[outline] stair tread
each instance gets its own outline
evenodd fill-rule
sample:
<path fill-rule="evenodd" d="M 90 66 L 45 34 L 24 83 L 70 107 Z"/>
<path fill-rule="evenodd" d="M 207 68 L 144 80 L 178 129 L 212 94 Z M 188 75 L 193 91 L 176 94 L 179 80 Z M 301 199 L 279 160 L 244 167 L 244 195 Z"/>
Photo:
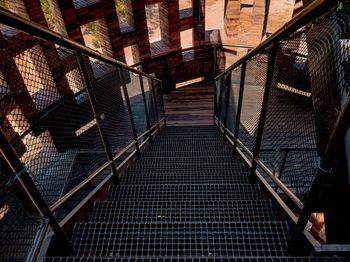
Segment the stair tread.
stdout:
<path fill-rule="evenodd" d="M 123 199 L 136 200 L 153 200 L 157 199 L 185 200 L 210 200 L 245 199 L 260 199 L 259 187 L 257 185 L 243 184 L 173 184 L 175 185 L 167 184 L 162 184 L 160 185 L 155 184 L 151 185 L 128 185 L 110 186 L 106 199 L 107 200 L 119 200 Z"/>
<path fill-rule="evenodd" d="M 99 257 L 78 257 L 80 258 L 72 257 L 47 257 L 45 262 L 156 262 L 168 262 L 172 261 L 175 262 L 208 262 L 208 258 L 204 257 L 192 258 L 184 258 L 175 256 L 177 257 L 170 257 L 164 258 L 160 257 L 144 258 L 121 258 Z M 218 257 L 212 258 L 211 256 L 210 261 L 213 262 L 349 262 L 350 258 L 344 257 L 266 257 L 247 257 L 243 258 L 233 257 L 224 257 L 222 258 Z"/>
<path fill-rule="evenodd" d="M 238 201 L 184 201 L 180 202 L 162 201 L 149 201 L 127 202 L 113 202 L 107 201 L 95 202 L 90 218 L 90 222 L 133 222 L 152 221 L 156 222 L 199 221 L 207 222 L 214 221 L 223 221 L 227 222 L 232 221 L 270 221 L 275 218 L 271 212 L 272 206 L 270 200 L 240 200 Z"/>
<path fill-rule="evenodd" d="M 273 222 L 238 222 L 216 223 L 124 223 L 87 223 L 75 225 L 72 240 L 73 245 L 79 254 L 101 255 L 124 256 L 171 256 L 176 255 L 181 256 L 189 256 L 234 255 L 241 256 L 260 255 L 275 256 L 286 255 L 286 251 L 289 238 L 289 229 L 286 222 Z"/>

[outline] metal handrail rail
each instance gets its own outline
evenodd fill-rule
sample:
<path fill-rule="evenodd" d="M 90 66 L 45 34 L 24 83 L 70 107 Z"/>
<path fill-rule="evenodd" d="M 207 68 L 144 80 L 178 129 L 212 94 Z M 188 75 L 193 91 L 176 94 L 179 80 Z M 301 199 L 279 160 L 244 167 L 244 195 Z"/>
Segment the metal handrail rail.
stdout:
<path fill-rule="evenodd" d="M 245 44 L 234 44 L 215 42 L 217 43 L 207 42 L 207 43 L 203 43 L 200 45 L 193 46 L 188 48 L 174 50 L 148 58 L 144 59 L 141 61 L 132 65 L 132 67 L 136 67 L 149 63 L 153 61 L 162 60 L 167 58 L 173 55 L 177 55 L 177 54 L 193 50 L 204 48 L 214 48 L 215 46 L 220 47 L 231 47 L 252 49 L 256 46 Z"/>
<path fill-rule="evenodd" d="M 15 151 L 0 128 L 0 135 L 1 145 L 0 150 L 3 156 L 13 171 L 22 188 L 38 211 L 45 220 L 47 224 L 42 231 L 38 235 L 39 237 L 33 247 L 30 256 L 37 256 L 39 246 L 41 245 L 49 225 L 51 229 L 62 243 L 64 250 L 67 254 L 73 252 L 72 248 L 65 233 L 53 214 L 63 205 L 86 186 L 91 181 L 103 172 L 106 168 L 111 167 L 112 173 L 108 176 L 108 180 L 113 180 L 114 183 L 118 183 L 119 175 L 118 170 L 129 160 L 135 155 L 140 154 L 140 145 L 144 146 L 151 136 L 160 131 L 160 126 L 162 122 L 164 126 L 166 125 L 165 118 L 157 118 L 156 123 L 148 128 L 143 134 L 137 136 L 132 114 L 126 85 L 122 72 L 123 70 L 137 74 L 141 80 L 142 77 L 149 78 L 152 82 L 152 86 L 156 83 L 163 83 L 160 79 L 129 66 L 117 60 L 101 54 L 83 45 L 52 31 L 33 22 L 22 18 L 0 7 L 0 23 L 17 29 L 24 32 L 29 32 L 33 36 L 75 51 L 78 59 L 78 65 L 81 68 L 83 77 L 87 86 L 84 91 L 86 91 L 91 105 L 92 112 L 97 122 L 97 128 L 108 160 L 94 172 L 50 206 L 49 206 L 35 185 L 25 167 L 18 157 Z M 95 102 L 94 93 L 91 80 L 90 80 L 84 60 L 84 56 L 91 57 L 114 66 L 118 70 L 127 104 L 129 117 L 133 131 L 134 141 L 125 146 L 125 148 L 115 155 L 112 154 L 100 125 L 101 119 Z M 114 162 L 126 153 L 130 153 L 126 159 L 117 168 Z M 127 152 L 133 147 L 137 148 L 132 152 Z M 162 109 L 164 114 L 164 105 L 162 100 Z M 142 92 L 144 92 L 142 85 L 141 86 Z M 141 140 L 141 145 L 138 144 Z M 153 130 L 157 127 L 156 131 Z M 156 107 L 156 102 L 154 101 Z"/>
<path fill-rule="evenodd" d="M 238 67 L 242 66 L 241 79 L 241 83 L 244 90 L 244 84 L 245 66 L 249 59 L 269 49 L 268 66 L 268 72 L 265 83 L 264 101 L 262 103 L 261 113 L 259 123 L 259 128 L 254 149 L 252 153 L 237 136 L 237 132 L 233 133 L 226 127 L 226 122 L 227 114 L 224 112 L 223 120 L 216 114 L 214 114 L 214 122 L 219 128 L 224 135 L 251 169 L 251 179 L 259 179 L 287 214 L 296 226 L 294 230 L 291 242 L 290 249 L 292 251 L 299 239 L 298 237 L 303 234 L 312 246 L 315 252 L 320 253 L 334 252 L 345 253 L 350 253 L 350 244 L 330 244 L 324 243 L 318 239 L 305 229 L 309 217 L 313 211 L 312 206 L 320 190 L 322 177 L 329 175 L 335 157 L 350 127 L 350 93 L 348 94 L 328 142 L 327 146 L 318 169 L 315 180 L 310 189 L 307 200 L 303 204 L 284 184 L 279 178 L 275 177 L 269 168 L 259 159 L 260 147 L 265 121 L 268 99 L 269 101 L 269 88 L 271 87 L 276 56 L 270 55 L 276 53 L 280 41 L 289 36 L 302 27 L 308 24 L 332 10 L 337 5 L 337 1 L 327 0 L 319 0 L 310 5 L 296 17 L 245 56 L 240 59 L 214 79 L 218 80 Z M 277 193 L 257 169 L 257 164 L 265 174 L 267 174 L 274 184 L 285 193 L 286 196 L 298 207 L 301 213 L 298 219 L 293 211 Z M 242 100 L 243 90 L 240 90 L 239 95 Z M 215 112 L 217 104 L 215 99 L 214 106 L 214 112 Z M 235 125 L 239 126 L 239 119 Z M 240 109 L 238 104 L 238 112 Z"/>
<path fill-rule="evenodd" d="M 62 197 L 58 199 L 55 203 L 53 203 L 50 207 L 51 212 L 55 212 L 69 200 L 77 193 L 87 185 L 95 178 L 99 175 L 110 166 L 112 161 L 107 161 L 93 173 L 87 178 L 85 179 L 80 183 L 68 192 Z M 126 147 L 113 157 L 113 161 L 116 161 L 136 144 L 136 141 L 132 141 L 134 142 L 129 143 Z M 163 118 L 162 118 L 148 130 L 139 136 L 137 140 L 141 140 L 147 135 L 155 129 L 158 123 L 163 121 L 165 119 Z"/>
<path fill-rule="evenodd" d="M 277 43 L 285 37 L 291 34 L 303 26 L 313 21 L 318 17 L 326 12 L 335 5 L 336 5 L 337 1 L 331 0 L 319 0 L 313 2 L 305 8 L 305 9 L 295 16 L 292 20 L 288 22 L 268 38 L 252 50 L 229 67 L 222 73 L 215 77 L 215 81 L 216 80 L 228 72 L 241 65 L 268 48 L 274 43 Z"/>
<path fill-rule="evenodd" d="M 31 21 L 18 16 L 10 12 L 3 8 L 0 8 L 0 23 L 10 26 L 22 31 L 27 32 L 31 32 L 31 36 L 32 35 L 45 40 L 49 41 L 67 48 L 72 49 L 76 51 L 82 52 L 86 55 L 112 65 L 123 68 L 134 73 L 139 74 L 143 76 L 160 82 L 161 80 L 149 74 L 145 73 L 130 66 L 122 62 L 108 56 L 102 54 L 86 46 L 52 31 L 51 30 Z"/>

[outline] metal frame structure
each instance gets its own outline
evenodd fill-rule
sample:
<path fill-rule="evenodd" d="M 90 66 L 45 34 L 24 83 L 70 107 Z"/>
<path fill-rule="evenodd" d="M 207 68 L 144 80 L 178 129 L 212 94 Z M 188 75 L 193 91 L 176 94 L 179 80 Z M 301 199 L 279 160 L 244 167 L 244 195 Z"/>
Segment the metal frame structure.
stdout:
<path fill-rule="evenodd" d="M 26 170 L 2 132 L 0 133 L 1 151 L 22 186 L 23 191 L 27 194 L 40 213 L 46 220 L 48 225 L 56 236 L 65 247 L 65 251 L 70 252 L 71 248 L 63 230 L 72 218 L 76 216 L 80 209 L 90 201 L 111 181 L 118 183 L 119 174 L 133 157 L 139 155 L 143 148 L 166 124 L 165 118 L 160 117 L 157 110 L 158 106 L 155 97 L 155 82 L 162 85 L 161 81 L 154 77 L 109 57 L 105 56 L 71 40 L 19 17 L 0 8 L 0 22 L 30 33 L 36 37 L 44 39 L 76 51 L 85 80 L 90 101 L 108 161 L 101 166 L 87 178 L 50 206 L 47 205 L 40 195 Z M 264 128 L 269 92 L 272 82 L 273 72 L 279 41 L 296 30 L 312 21 L 329 10 L 335 5 L 334 1 L 326 0 L 319 0 L 310 5 L 294 19 L 261 44 L 231 66 L 224 72 L 214 79 L 218 80 L 226 74 L 236 68 L 241 67 L 238 107 L 236 118 L 236 124 L 234 134 L 227 127 L 227 118 L 228 98 L 225 102 L 225 105 L 217 104 L 217 96 L 214 100 L 214 122 L 224 134 L 227 139 L 250 167 L 252 181 L 258 178 L 296 225 L 294 239 L 298 239 L 302 232 L 313 246 L 316 252 L 350 252 L 350 245 L 336 245 L 322 244 L 304 229 L 311 212 L 310 208 L 314 203 L 314 196 L 318 191 L 320 186 L 318 181 L 323 176 L 328 174 L 320 171 L 313 186 L 308 200 L 304 205 L 293 192 L 288 189 L 279 178 L 275 177 L 269 168 L 259 159 L 260 145 Z M 133 134 L 133 141 L 124 148 L 117 154 L 113 156 L 102 130 L 100 115 L 94 101 L 93 89 L 89 81 L 88 71 L 84 62 L 85 55 L 102 61 L 117 68 L 121 80 Z M 247 61 L 272 45 L 274 45 L 268 59 L 268 75 L 265 81 L 265 90 L 262 111 L 260 117 L 255 149 L 252 153 L 238 137 L 243 98 Z M 134 73 L 139 77 L 143 103 L 146 112 L 147 130 L 142 134 L 138 136 L 136 130 L 127 89 L 122 70 Z M 323 157 L 320 170 L 329 170 L 332 166 L 336 154 L 336 150 L 343 141 L 350 124 L 350 96 L 348 96 L 328 144 L 326 151 Z M 87 197 L 59 223 L 55 218 L 54 213 L 100 174 L 109 167 L 112 167 L 112 174 L 106 177 L 92 193 Z M 269 184 L 256 167 L 261 168 L 292 201 L 302 211 L 299 219 Z M 156 123 L 151 126 L 143 85 L 142 76 L 152 81 L 151 91 L 153 95 L 152 103 L 155 110 Z M 135 66 L 183 52 L 200 48 L 214 48 L 214 74 L 217 70 L 216 52 L 218 48 L 222 48 L 226 45 L 214 44 L 210 44 L 167 53 L 165 56 L 159 56 L 135 65 Z M 47 230 L 43 230 L 34 252 L 35 254 L 42 244 Z M 114 163 L 133 148 L 135 149 L 117 167 Z M 219 107 L 224 107 L 226 111 L 223 120 L 217 115 Z M 251 46 L 241 45 L 227 45 L 233 47 L 253 48 Z M 164 103 L 162 99 L 161 106 L 164 117 Z M 229 90 L 220 90 L 226 93 L 227 98 Z"/>
<path fill-rule="evenodd" d="M 225 76 L 237 68 L 241 67 L 241 80 L 240 85 L 236 120 L 233 134 L 229 129 L 226 120 L 221 119 L 218 108 L 227 108 L 229 101 L 225 99 L 225 105 L 217 104 L 217 98 L 214 103 L 215 113 L 214 122 L 250 168 L 250 177 L 252 182 L 256 182 L 256 177 L 266 187 L 269 192 L 288 215 L 295 225 L 292 240 L 290 246 L 291 253 L 298 254 L 299 243 L 302 237 L 306 238 L 313 248 L 315 253 L 319 254 L 332 252 L 346 254 L 350 252 L 350 244 L 325 244 L 315 237 L 309 232 L 305 230 L 306 225 L 317 203 L 317 197 L 325 181 L 332 176 L 331 171 L 339 154 L 339 149 L 344 144 L 344 140 L 350 126 L 350 117 L 349 94 L 343 105 L 335 126 L 330 137 L 313 184 L 304 204 L 259 158 L 261 141 L 263 136 L 270 91 L 272 84 L 274 69 L 276 62 L 277 51 L 281 40 L 329 11 L 337 5 L 336 1 L 320 0 L 312 3 L 287 24 L 255 48 L 245 56 L 240 59 L 222 73 L 215 78 L 216 82 L 220 85 L 224 80 Z M 260 114 L 257 133 L 253 153 L 238 137 L 242 105 L 243 95 L 245 87 L 246 68 L 247 62 L 260 53 L 268 50 L 268 57 L 267 76 L 264 85 L 264 93 Z M 277 192 L 277 188 L 283 192 L 288 199 L 300 210 L 300 215 L 299 219 Z M 259 170 L 261 170 L 275 183 L 276 188 L 273 188 Z M 222 84 L 219 93 L 225 92 Z"/>
<path fill-rule="evenodd" d="M 136 74 L 142 81 L 142 77 L 149 79 L 153 82 L 161 82 L 161 80 L 127 65 L 112 58 L 103 55 L 83 45 L 73 41 L 43 27 L 22 18 L 0 8 L 0 21 L 1 23 L 15 28 L 22 31 L 29 32 L 34 36 L 73 50 L 76 52 L 81 70 L 87 87 L 86 89 L 91 106 L 92 112 L 95 118 L 100 137 L 108 160 L 94 172 L 50 206 L 45 201 L 13 148 L 1 129 L 0 136 L 1 144 L 0 151 L 3 156 L 15 175 L 14 179 L 19 181 L 21 188 L 18 189 L 24 192 L 30 201 L 36 208 L 46 223 L 33 245 L 31 252 L 28 257 L 29 261 L 34 261 L 40 254 L 39 250 L 41 249 L 48 229 L 51 229 L 55 240 L 58 241 L 62 254 L 72 254 L 73 250 L 66 235 L 64 227 L 66 221 L 75 216 L 81 206 L 95 196 L 103 186 L 113 181 L 113 183 L 118 183 L 120 173 L 130 161 L 134 157 L 140 155 L 140 150 L 158 133 L 166 126 L 165 118 L 157 117 L 155 124 L 151 126 L 149 121 L 148 110 L 145 99 L 143 84 L 140 84 L 146 111 L 146 117 L 148 122 L 146 131 L 138 136 L 136 130 L 127 88 L 122 71 L 123 70 Z M 134 140 L 114 156 L 112 152 L 102 128 L 102 119 L 96 103 L 94 89 L 91 83 L 85 59 L 87 57 L 94 58 L 113 66 L 118 70 L 121 81 L 128 112 Z M 112 174 L 108 176 L 83 200 L 81 204 L 69 213 L 63 221 L 59 223 L 56 218 L 54 213 L 79 192 L 94 179 L 109 167 L 111 167 Z M 121 158 L 125 153 L 129 153 L 127 157 L 117 167 L 115 162 Z M 153 101 L 156 112 L 158 107 L 156 99 L 154 97 Z M 164 102 L 161 106 L 164 115 Z"/>

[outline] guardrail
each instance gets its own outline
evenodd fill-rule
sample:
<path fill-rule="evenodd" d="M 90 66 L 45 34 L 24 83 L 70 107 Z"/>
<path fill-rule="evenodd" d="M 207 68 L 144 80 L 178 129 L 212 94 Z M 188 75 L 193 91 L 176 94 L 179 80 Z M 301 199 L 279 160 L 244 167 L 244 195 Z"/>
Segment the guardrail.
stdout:
<path fill-rule="evenodd" d="M 47 229 L 51 229 L 62 250 L 62 254 L 69 254 L 73 252 L 67 237 L 67 230 L 64 224 L 68 217 L 76 216 L 78 209 L 75 205 L 70 206 L 71 201 L 87 202 L 111 181 L 117 184 L 121 172 L 132 158 L 139 155 L 143 147 L 166 125 L 162 92 L 162 83 L 159 79 L 97 52 L 47 29 L 0 8 L 0 23 L 18 31 L 13 35 L 3 35 L 0 43 L 1 55 L 1 82 L 4 87 L 1 91 L 2 128 L 0 134 L 1 169 L 4 180 L 8 179 L 9 183 L 0 187 L 0 214 L 2 219 L 16 213 L 13 207 L 3 208 L 13 204 L 7 202 L 8 191 L 5 187 L 11 187 L 11 192 L 19 192 L 20 201 L 34 206 L 42 218 L 44 225 L 40 231 L 34 229 L 31 233 L 35 239 L 33 247 L 25 246 L 31 250 L 27 260 L 32 261 L 37 257 Z M 70 211 L 58 219 L 57 213 L 62 206 Z M 10 236 L 14 232 L 0 232 Z M 30 35 L 22 35 L 29 31 Z M 16 227 L 27 226 L 23 224 Z M 18 248 L 22 247 L 19 242 Z"/>
<path fill-rule="evenodd" d="M 349 233 L 349 227 L 343 222 L 346 211 L 334 210 L 335 206 L 341 206 L 347 211 L 346 192 L 347 171 L 345 155 L 338 151 L 342 148 L 350 124 L 347 115 L 349 111 L 345 70 L 346 51 L 344 47 L 344 41 L 348 36 L 348 27 L 342 28 L 341 14 L 343 6 L 339 7 L 335 1 L 321 0 L 312 3 L 293 19 L 274 34 L 244 56 L 215 78 L 214 124 L 216 124 L 250 167 L 250 179 L 253 183 L 258 179 L 270 192 L 296 225 L 290 248 L 292 252 L 297 253 L 301 237 L 306 237 L 317 253 L 336 252 L 342 253 L 350 251 L 349 239 L 345 235 Z M 327 241 L 305 229 L 310 217 L 315 212 L 323 212 L 325 216 L 326 235 Z M 323 201 L 318 198 L 321 193 L 326 196 L 327 201 Z M 331 223 L 332 231 L 326 229 Z"/>

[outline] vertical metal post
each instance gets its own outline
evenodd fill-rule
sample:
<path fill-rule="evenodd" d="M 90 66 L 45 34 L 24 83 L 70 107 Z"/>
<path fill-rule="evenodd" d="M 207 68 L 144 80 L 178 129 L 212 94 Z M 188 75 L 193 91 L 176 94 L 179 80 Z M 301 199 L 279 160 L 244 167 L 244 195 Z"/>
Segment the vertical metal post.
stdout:
<path fill-rule="evenodd" d="M 216 45 L 215 43 L 213 52 L 214 56 L 214 60 L 213 71 L 213 77 L 214 79 L 217 73 L 217 43 Z"/>
<path fill-rule="evenodd" d="M 217 115 L 217 90 L 218 92 L 217 83 L 220 81 L 216 80 L 213 80 L 215 81 L 214 84 L 214 106 L 213 110 L 214 108 L 213 112 L 214 110 L 213 115 L 213 123 L 214 127 L 216 125 L 216 121 L 215 119 Z"/>
<path fill-rule="evenodd" d="M 69 255 L 73 253 L 73 249 L 67 237 L 58 223 L 43 197 L 28 173 L 25 167 L 20 160 L 17 155 L 15 151 L 11 145 L 8 141 L 2 129 L 0 129 L 0 151 L 6 161 L 16 177 L 22 188 L 21 188 L 31 201 L 40 214 L 43 218 L 48 220 L 48 223 L 55 235 L 60 244 L 60 250 L 58 250 L 64 254 Z"/>
<path fill-rule="evenodd" d="M 171 87 L 170 86 L 171 81 L 170 77 L 170 73 L 169 66 L 167 59 L 167 56 L 166 58 L 165 56 L 164 61 L 165 77 L 167 90 L 165 91 L 168 93 L 172 92 L 171 91 L 174 87 L 175 86 Z"/>
<path fill-rule="evenodd" d="M 164 94 L 163 90 L 163 86 L 162 82 L 159 82 L 160 86 L 160 90 L 161 94 L 160 92 L 162 106 L 162 110 L 164 119 L 164 126 L 166 126 L 166 121 L 165 110 L 164 99 L 163 94 Z"/>
<path fill-rule="evenodd" d="M 139 143 L 138 141 L 137 132 L 133 116 L 131 105 L 129 97 L 127 88 L 122 70 L 123 70 L 122 68 L 118 67 L 118 71 L 119 75 L 122 85 L 124 95 L 127 106 L 129 118 L 131 125 L 136 148 L 137 154 L 139 157 L 140 153 Z"/>
<path fill-rule="evenodd" d="M 257 165 L 256 160 L 259 156 L 263 133 L 267 114 L 268 106 L 270 91 L 273 79 L 275 63 L 276 58 L 278 49 L 278 43 L 273 43 L 269 52 L 268 59 L 268 69 L 265 84 L 263 99 L 258 128 L 255 146 L 253 151 L 253 155 L 252 164 L 250 172 L 250 182 L 256 182 L 256 177 L 255 173 Z"/>
<path fill-rule="evenodd" d="M 216 123 L 215 119 L 217 112 L 217 86 L 215 82 L 214 84 L 215 87 L 214 92 L 214 107 L 213 122 L 214 127 Z M 214 79 L 216 74 L 217 68 L 217 44 L 215 44 L 214 47 L 214 52 L 213 50 L 214 55 L 214 59 L 213 72 L 213 77 Z"/>
<path fill-rule="evenodd" d="M 96 123 L 102 143 L 103 146 L 107 156 L 107 160 L 111 161 L 111 167 L 113 175 L 113 182 L 117 184 L 118 182 L 119 184 L 119 177 L 115 164 L 113 160 L 113 156 L 112 152 L 108 143 L 107 137 L 104 133 L 102 126 L 102 121 L 101 114 L 99 111 L 95 97 L 92 84 L 89 77 L 87 68 L 84 59 L 83 52 L 79 50 L 76 51 L 79 62 L 80 67 L 82 71 L 83 77 L 85 81 L 86 85 L 87 94 L 91 105 L 91 109 L 94 116 L 96 120 Z"/>
<path fill-rule="evenodd" d="M 143 79 L 142 75 L 139 75 L 140 85 L 143 99 L 145 111 L 147 126 L 148 131 L 150 131 L 150 126 L 151 128 L 150 121 L 149 113 L 148 109 L 147 102 L 144 89 Z M 152 136 L 151 132 L 149 132 L 149 136 L 150 140 L 152 140 Z"/>
<path fill-rule="evenodd" d="M 227 78 L 224 78 L 226 90 L 225 95 L 225 106 L 224 123 L 223 121 L 224 127 L 224 139 L 226 139 L 227 131 L 226 133 L 226 128 L 228 128 L 227 124 L 228 120 L 228 115 L 230 103 L 231 89 L 231 72 L 233 71 L 228 71 L 226 75 L 224 76 Z"/>
<path fill-rule="evenodd" d="M 350 92 L 349 92 L 344 103 L 331 134 L 324 152 L 313 183 L 308 194 L 303 208 L 293 232 L 289 248 L 290 251 L 294 254 L 298 252 L 298 244 L 304 230 L 312 212 L 314 212 L 315 203 L 319 202 L 321 196 L 327 199 L 326 204 L 323 200 L 323 210 L 326 217 L 328 212 L 332 212 L 332 218 L 341 218 L 336 220 L 337 224 L 337 235 L 341 242 L 345 234 L 348 239 L 349 233 L 349 229 L 347 216 L 349 216 L 346 209 L 348 192 L 347 184 L 343 183 L 343 179 L 337 182 L 343 175 L 347 177 L 348 173 L 337 174 L 337 167 L 339 164 L 339 158 L 343 156 L 343 151 L 339 149 L 344 145 L 344 140 L 350 128 Z M 331 211 L 331 207 L 336 207 L 338 204 L 340 208 L 336 208 L 337 212 Z M 328 222 L 326 218 L 325 222 L 326 230 L 327 231 Z M 344 186 L 346 187 L 339 186 L 339 184 Z"/>
<path fill-rule="evenodd" d="M 277 177 L 279 179 L 281 178 L 282 174 L 284 171 L 287 158 L 289 152 L 287 149 L 284 153 L 284 154 L 281 166 L 278 171 L 278 172 L 277 176 L 276 174 L 274 174 L 276 178 Z M 275 190 L 277 193 L 278 188 L 279 188 L 277 184 L 275 186 Z"/>
<path fill-rule="evenodd" d="M 238 148 L 237 147 L 237 140 L 239 136 L 239 131 L 241 114 L 243 102 L 244 89 L 245 83 L 246 67 L 247 63 L 245 60 L 242 64 L 241 70 L 240 85 L 238 102 L 237 109 L 235 125 L 234 134 L 234 149 Z"/>
<path fill-rule="evenodd" d="M 224 76 L 225 75 L 221 76 L 219 81 L 220 91 L 218 99 L 217 109 L 218 119 L 219 123 L 218 124 L 219 131 L 220 129 L 221 131 L 220 122 L 222 122 L 221 115 L 221 107 L 222 109 L 221 96 L 222 98 L 224 88 L 223 87 L 223 80 Z"/>
<path fill-rule="evenodd" d="M 156 94 L 155 92 L 153 79 L 151 79 L 151 84 L 152 82 L 151 86 L 153 98 L 154 108 L 155 114 L 157 121 L 157 125 L 158 133 L 160 133 L 160 125 L 159 121 L 160 123 L 159 117 L 157 104 L 156 99 Z"/>

